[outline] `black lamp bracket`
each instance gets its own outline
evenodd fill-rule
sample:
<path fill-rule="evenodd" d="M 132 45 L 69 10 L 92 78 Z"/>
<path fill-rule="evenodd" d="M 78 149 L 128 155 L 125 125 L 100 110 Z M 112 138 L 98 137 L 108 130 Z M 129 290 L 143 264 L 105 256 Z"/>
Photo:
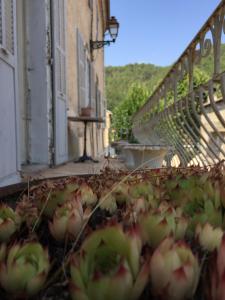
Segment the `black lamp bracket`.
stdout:
<path fill-rule="evenodd" d="M 111 44 L 109 43 L 114 43 L 115 41 L 115 39 L 111 40 L 105 41 L 92 41 L 91 39 L 90 44 L 91 49 L 99 49 L 107 45 L 108 46 Z"/>

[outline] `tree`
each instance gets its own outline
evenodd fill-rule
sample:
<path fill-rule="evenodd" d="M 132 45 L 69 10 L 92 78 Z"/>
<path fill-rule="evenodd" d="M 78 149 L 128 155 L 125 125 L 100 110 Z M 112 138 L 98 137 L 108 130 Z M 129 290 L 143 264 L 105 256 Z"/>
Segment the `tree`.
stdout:
<path fill-rule="evenodd" d="M 143 85 L 139 84 L 133 84 L 130 88 L 127 96 L 113 111 L 113 126 L 117 133 L 117 137 L 122 138 L 123 138 L 123 134 L 127 136 L 129 141 L 133 141 L 132 130 L 132 118 L 135 112 L 137 112 L 140 107 L 145 103 L 150 94 L 148 90 Z"/>

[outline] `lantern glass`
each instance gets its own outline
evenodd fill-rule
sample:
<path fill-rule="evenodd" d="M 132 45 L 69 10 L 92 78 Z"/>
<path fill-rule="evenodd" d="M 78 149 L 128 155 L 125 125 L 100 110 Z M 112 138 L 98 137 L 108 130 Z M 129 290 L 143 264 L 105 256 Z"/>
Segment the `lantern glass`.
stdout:
<path fill-rule="evenodd" d="M 119 24 L 116 19 L 115 17 L 112 17 L 109 22 L 109 32 L 111 37 L 113 41 L 115 41 L 118 35 L 118 32 Z"/>

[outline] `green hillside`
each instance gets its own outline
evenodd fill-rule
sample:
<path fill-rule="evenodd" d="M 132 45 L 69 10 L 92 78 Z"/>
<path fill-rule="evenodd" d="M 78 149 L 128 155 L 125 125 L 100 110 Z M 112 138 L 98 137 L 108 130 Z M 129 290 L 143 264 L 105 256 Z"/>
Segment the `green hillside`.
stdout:
<path fill-rule="evenodd" d="M 106 85 L 107 105 L 108 109 L 112 110 L 120 103 L 126 98 L 129 89 L 134 83 L 136 84 L 140 83 L 144 85 L 148 90 L 150 92 L 156 87 L 163 78 L 168 71 L 169 67 L 160 67 L 150 64 L 129 64 L 129 65 L 118 67 L 106 67 Z"/>
<path fill-rule="evenodd" d="M 128 64 L 130 65 L 114 67 L 110 66 L 106 67 L 106 86 L 107 106 L 109 110 L 115 110 L 113 109 L 124 100 L 126 99 L 129 89 L 133 84 L 141 84 L 145 86 L 150 94 L 157 86 L 164 77 L 168 71 L 170 67 L 164 67 L 156 66 L 152 64 Z M 202 59 L 201 64 L 197 68 L 210 77 L 213 71 L 213 58 L 212 54 L 207 57 Z M 222 45 L 221 53 L 221 57 L 222 71 L 225 71 L 225 45 Z"/>

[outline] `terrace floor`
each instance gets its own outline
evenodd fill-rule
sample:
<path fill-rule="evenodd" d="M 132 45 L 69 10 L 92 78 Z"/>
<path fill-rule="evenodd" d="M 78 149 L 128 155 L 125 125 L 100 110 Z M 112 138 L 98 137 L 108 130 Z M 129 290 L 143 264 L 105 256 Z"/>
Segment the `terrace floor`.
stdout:
<path fill-rule="evenodd" d="M 111 158 L 107 159 L 102 157 L 97 164 L 89 161 L 82 163 L 77 163 L 69 162 L 65 164 L 56 167 L 50 168 L 46 166 L 36 166 L 32 165 L 23 167 L 21 174 L 24 182 L 25 182 L 29 179 L 36 179 L 55 178 L 59 177 L 68 176 L 92 174 L 97 174 L 106 167 L 109 167 L 113 169 L 121 169 L 126 170 L 125 165 L 117 158 Z"/>

